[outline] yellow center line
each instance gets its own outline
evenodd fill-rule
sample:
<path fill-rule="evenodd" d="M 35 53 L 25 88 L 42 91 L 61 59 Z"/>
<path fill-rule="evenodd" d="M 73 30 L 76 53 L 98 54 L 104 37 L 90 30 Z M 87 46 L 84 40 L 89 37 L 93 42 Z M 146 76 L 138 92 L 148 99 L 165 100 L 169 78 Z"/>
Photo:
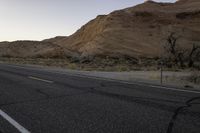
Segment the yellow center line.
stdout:
<path fill-rule="evenodd" d="M 36 80 L 45 82 L 49 83 L 53 83 L 53 81 L 48 80 L 39 78 L 37 77 L 29 76 L 28 78 Z"/>

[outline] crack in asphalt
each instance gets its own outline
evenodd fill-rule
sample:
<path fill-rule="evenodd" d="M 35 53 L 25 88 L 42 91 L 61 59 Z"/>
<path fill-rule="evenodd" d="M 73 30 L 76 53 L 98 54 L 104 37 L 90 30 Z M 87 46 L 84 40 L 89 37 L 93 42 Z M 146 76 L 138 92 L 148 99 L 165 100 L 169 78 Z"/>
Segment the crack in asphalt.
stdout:
<path fill-rule="evenodd" d="M 102 95 L 114 98 L 117 98 L 121 100 L 132 101 L 134 100 L 132 99 L 137 99 L 135 100 L 141 99 L 139 100 L 143 99 L 143 100 L 145 99 L 146 101 L 149 100 L 147 101 L 151 100 L 157 102 L 159 101 L 171 103 L 182 104 L 184 104 L 184 102 L 170 100 L 160 99 L 153 98 L 143 97 L 138 97 L 130 96 L 119 94 L 108 92 L 100 90 L 97 90 L 97 87 L 80 87 L 73 85 L 65 83 L 59 82 L 55 82 L 55 84 L 57 84 L 62 85 L 66 87 L 66 86 L 70 88 L 81 90 L 86 89 L 90 90 L 91 93 L 96 94 Z M 102 84 L 100 84 L 100 89 L 102 86 Z M 131 99 L 133 100 L 130 100 Z"/>
<path fill-rule="evenodd" d="M 51 96 L 47 98 L 43 98 L 35 100 L 27 100 L 15 102 L 8 103 L 2 104 L 0 104 L 0 108 L 4 106 L 8 106 L 12 105 L 21 104 L 33 102 L 39 102 L 53 99 L 57 99 L 65 97 L 69 97 L 73 96 L 84 95 L 90 92 L 88 91 L 83 92 L 74 94 L 63 95 L 57 96 Z"/>
<path fill-rule="evenodd" d="M 151 106 L 157 108 L 159 108 L 163 110 L 174 111 L 172 110 L 176 107 L 174 106 L 169 106 L 162 104 L 157 103 L 161 101 L 165 102 L 172 103 L 184 104 L 184 102 L 174 101 L 170 100 L 166 100 L 153 98 L 140 97 L 136 97 L 124 95 L 113 93 L 108 92 L 104 91 L 98 90 L 94 87 L 81 87 L 74 85 L 70 84 L 57 81 L 56 83 L 55 81 L 55 84 L 60 85 L 62 85 L 66 87 L 66 86 L 70 88 L 81 90 L 85 89 L 89 89 L 89 92 L 94 94 L 103 95 L 108 97 L 115 98 L 125 101 L 134 102 L 145 105 Z M 100 84 L 100 87 L 102 87 L 102 84 Z M 152 102 L 153 100 L 155 102 Z M 103 86 L 104 87 L 107 85 Z M 151 99 L 152 101 L 150 101 Z"/>
<path fill-rule="evenodd" d="M 143 105 L 156 108 L 158 109 L 170 111 L 174 111 L 172 110 L 176 107 L 175 106 L 171 106 L 164 104 L 158 102 L 162 101 L 162 99 L 157 99 L 156 101 L 154 97 L 153 99 L 151 98 L 141 97 L 137 97 L 124 95 L 113 93 L 103 91 L 99 90 L 97 90 L 94 88 L 91 92 L 91 93 L 99 95 L 101 95 L 116 99 L 124 101 L 137 103 Z M 174 101 L 174 103 L 177 103 L 177 101 Z M 172 102 L 171 100 L 170 102 Z"/>
<path fill-rule="evenodd" d="M 46 100 L 48 100 L 60 98 L 73 96 L 85 94 L 91 93 L 92 94 L 101 95 L 116 99 L 129 102 L 133 102 L 147 106 L 152 107 L 163 110 L 168 110 L 166 111 L 174 112 L 175 106 L 172 106 L 161 103 L 160 102 L 170 103 L 177 104 L 184 104 L 184 102 L 176 101 L 161 99 L 152 98 L 144 97 L 138 97 L 130 96 L 119 94 L 108 92 L 100 90 L 95 89 L 97 88 L 92 87 L 88 87 L 87 86 L 87 90 L 80 93 L 65 95 L 55 96 L 51 96 L 40 89 L 36 89 L 36 92 L 46 97 L 44 99 L 34 100 L 29 100 L 16 102 L 4 104 L 1 104 L 0 107 L 2 106 L 6 106 L 11 105 L 25 103 L 32 102 L 36 102 Z M 86 89 L 85 87 L 78 87 L 73 85 L 65 84 L 67 83 L 63 84 L 66 85 L 71 88 L 81 90 Z"/>
<path fill-rule="evenodd" d="M 36 100 L 29 100 L 16 102 L 4 104 L 1 104 L 0 107 L 5 106 L 27 103 L 32 102 L 36 102 L 54 99 L 73 96 L 80 95 L 82 95 L 90 93 L 98 95 L 100 95 L 116 99 L 129 102 L 133 102 L 147 106 L 153 107 L 158 109 L 166 110 L 172 112 L 173 112 L 173 114 L 169 123 L 167 127 L 167 132 L 165 133 L 172 133 L 175 123 L 177 119 L 178 115 L 180 115 L 184 109 L 187 109 L 191 107 L 196 104 L 200 104 L 200 103 L 194 103 L 195 100 L 200 99 L 200 97 L 195 97 L 190 99 L 185 102 L 182 102 L 170 100 L 160 99 L 144 97 L 137 97 L 119 94 L 108 92 L 100 90 L 96 90 L 98 89 L 94 87 L 81 87 L 74 85 L 65 83 L 58 81 L 56 81 L 57 86 L 58 85 L 62 85 L 73 89 L 83 90 L 87 90 L 80 93 L 63 95 L 57 96 L 51 96 L 40 89 L 36 89 L 36 93 L 37 92 L 42 95 L 46 97 L 45 98 Z M 177 108 L 174 106 L 167 105 L 160 102 L 164 102 L 178 104 L 182 104 L 184 105 L 180 106 Z M 20 76 L 24 76 L 26 77 L 28 75 L 11 71 L 3 70 L 4 71 L 9 73 L 16 74 Z M 107 84 L 105 83 L 101 83 L 100 86 L 103 87 L 107 87 Z M 189 114 L 194 113 L 192 112 L 186 112 Z M 0 93 L 0 97 L 2 94 L 3 93 Z M 0 133 L 2 133 L 2 131 L 0 131 Z M 126 88 L 128 87 L 126 86 L 125 86 Z M 200 115 L 200 113 L 197 114 Z M 111 85 L 114 86 L 116 85 Z"/>
<path fill-rule="evenodd" d="M 20 76 L 25 77 L 28 75 L 17 72 L 7 70 L 0 68 L 0 72 L 1 71 L 12 74 Z"/>
<path fill-rule="evenodd" d="M 192 98 L 186 101 L 184 106 L 181 106 L 179 107 L 175 110 L 173 115 L 170 121 L 168 126 L 167 131 L 166 133 L 172 133 L 174 125 L 175 125 L 175 122 L 178 116 L 181 112 L 182 110 L 192 107 L 192 105 L 196 104 L 200 104 L 200 103 L 191 103 L 195 100 L 200 99 L 200 97 L 196 97 Z"/>
<path fill-rule="evenodd" d="M 48 94 L 44 92 L 40 89 L 36 89 L 36 93 L 37 91 L 38 93 L 43 95 L 44 96 L 48 99 L 50 98 L 49 94 Z"/>

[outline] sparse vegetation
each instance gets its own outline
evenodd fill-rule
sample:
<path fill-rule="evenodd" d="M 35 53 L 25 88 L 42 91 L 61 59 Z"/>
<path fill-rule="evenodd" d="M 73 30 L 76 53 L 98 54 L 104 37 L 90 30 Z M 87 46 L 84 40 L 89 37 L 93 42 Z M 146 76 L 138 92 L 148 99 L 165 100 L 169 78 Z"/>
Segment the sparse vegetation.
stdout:
<path fill-rule="evenodd" d="M 194 11 L 192 12 L 184 12 L 176 14 L 176 18 L 181 19 L 187 19 L 188 17 L 192 17 L 199 16 L 200 15 L 200 11 Z"/>
<path fill-rule="evenodd" d="M 142 70 L 157 70 L 156 63 L 156 61 L 152 61 L 152 59 L 148 59 L 146 58 L 138 60 L 134 58 L 122 57 L 124 58 L 105 57 L 107 58 L 99 57 L 94 57 L 92 61 L 90 60 L 86 61 L 82 61 L 79 59 L 70 57 L 62 58 L 24 58 L 4 57 L 0 57 L 0 61 L 3 62 L 19 64 L 33 64 L 45 66 L 52 66 L 65 68 L 72 69 L 80 70 L 84 70 L 93 71 L 91 70 L 100 71 L 123 71 Z M 145 63 L 148 62 L 149 62 L 149 64 Z M 146 67 L 148 64 L 148 68 Z"/>
<path fill-rule="evenodd" d="M 152 17 L 154 15 L 152 13 L 144 11 L 137 11 L 136 13 L 135 11 L 135 16 L 140 17 Z"/>
<path fill-rule="evenodd" d="M 200 60 L 200 45 L 194 43 L 193 45 L 192 43 L 192 48 L 185 48 L 181 47 L 178 43 L 178 40 L 181 38 L 175 35 L 177 34 L 173 33 L 172 33 L 168 36 L 167 41 L 167 42 L 164 47 L 165 53 L 164 61 L 166 66 L 169 67 L 189 68 L 193 68 L 200 69 L 198 64 Z"/>
<path fill-rule="evenodd" d="M 200 72 L 199 71 L 195 71 L 193 72 L 192 72 L 189 78 L 189 81 L 195 83 L 196 84 L 200 84 Z"/>

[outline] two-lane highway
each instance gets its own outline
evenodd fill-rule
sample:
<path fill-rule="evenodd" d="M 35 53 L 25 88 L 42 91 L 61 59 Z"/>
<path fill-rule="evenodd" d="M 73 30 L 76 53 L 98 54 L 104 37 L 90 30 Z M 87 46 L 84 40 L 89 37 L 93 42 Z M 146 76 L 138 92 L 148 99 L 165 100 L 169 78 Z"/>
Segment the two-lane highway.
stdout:
<path fill-rule="evenodd" d="M 130 84 L 115 81 L 111 81 L 65 73 L 58 73 L 57 71 L 36 67 L 21 66 L 5 64 L 0 64 L 0 133 L 13 133 L 17 132 L 28 133 L 30 132 L 35 133 L 98 133 L 200 133 L 200 92 L 194 91 L 186 91 L 175 89 L 165 88 L 151 85 L 134 83 Z"/>

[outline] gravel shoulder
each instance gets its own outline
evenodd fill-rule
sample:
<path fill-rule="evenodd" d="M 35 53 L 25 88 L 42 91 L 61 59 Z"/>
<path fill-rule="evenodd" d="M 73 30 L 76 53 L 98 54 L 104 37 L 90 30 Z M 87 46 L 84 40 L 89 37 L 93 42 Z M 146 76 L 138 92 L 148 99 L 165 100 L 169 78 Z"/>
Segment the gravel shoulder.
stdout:
<path fill-rule="evenodd" d="M 160 75 L 160 71 L 139 71 L 121 72 L 108 72 L 90 71 L 81 71 L 62 69 L 57 69 L 62 72 L 63 71 L 70 73 L 83 75 L 88 76 L 96 77 L 100 78 L 104 78 L 109 79 L 118 80 L 130 82 L 138 82 L 150 84 L 161 85 L 161 84 Z M 164 71 L 163 74 L 163 83 L 162 85 L 167 86 L 177 87 L 182 88 L 195 89 L 200 90 L 200 84 L 196 84 L 189 81 L 190 75 L 191 77 L 191 72 L 178 72 Z"/>
<path fill-rule="evenodd" d="M 160 78 L 161 76 L 160 71 L 138 71 L 118 72 L 112 72 L 94 71 L 74 70 L 65 68 L 49 66 L 37 65 L 22 64 L 18 64 L 18 65 L 23 67 L 24 66 L 37 68 L 51 71 L 55 71 L 61 73 L 66 73 L 71 74 L 80 75 L 88 77 L 102 78 L 107 79 L 117 80 L 129 82 L 135 82 L 151 84 L 156 85 L 161 85 Z M 163 82 L 162 86 L 167 86 L 179 88 L 195 90 L 200 90 L 200 85 L 199 80 L 200 72 L 198 71 L 181 71 L 177 72 L 171 71 L 164 71 L 163 74 Z M 191 77 L 194 72 L 198 78 L 196 79 L 198 80 L 196 84 L 190 81 Z M 5 63 L 8 64 L 17 64 L 15 63 Z M 4 63 L 2 62 L 0 62 L 0 63 Z"/>

